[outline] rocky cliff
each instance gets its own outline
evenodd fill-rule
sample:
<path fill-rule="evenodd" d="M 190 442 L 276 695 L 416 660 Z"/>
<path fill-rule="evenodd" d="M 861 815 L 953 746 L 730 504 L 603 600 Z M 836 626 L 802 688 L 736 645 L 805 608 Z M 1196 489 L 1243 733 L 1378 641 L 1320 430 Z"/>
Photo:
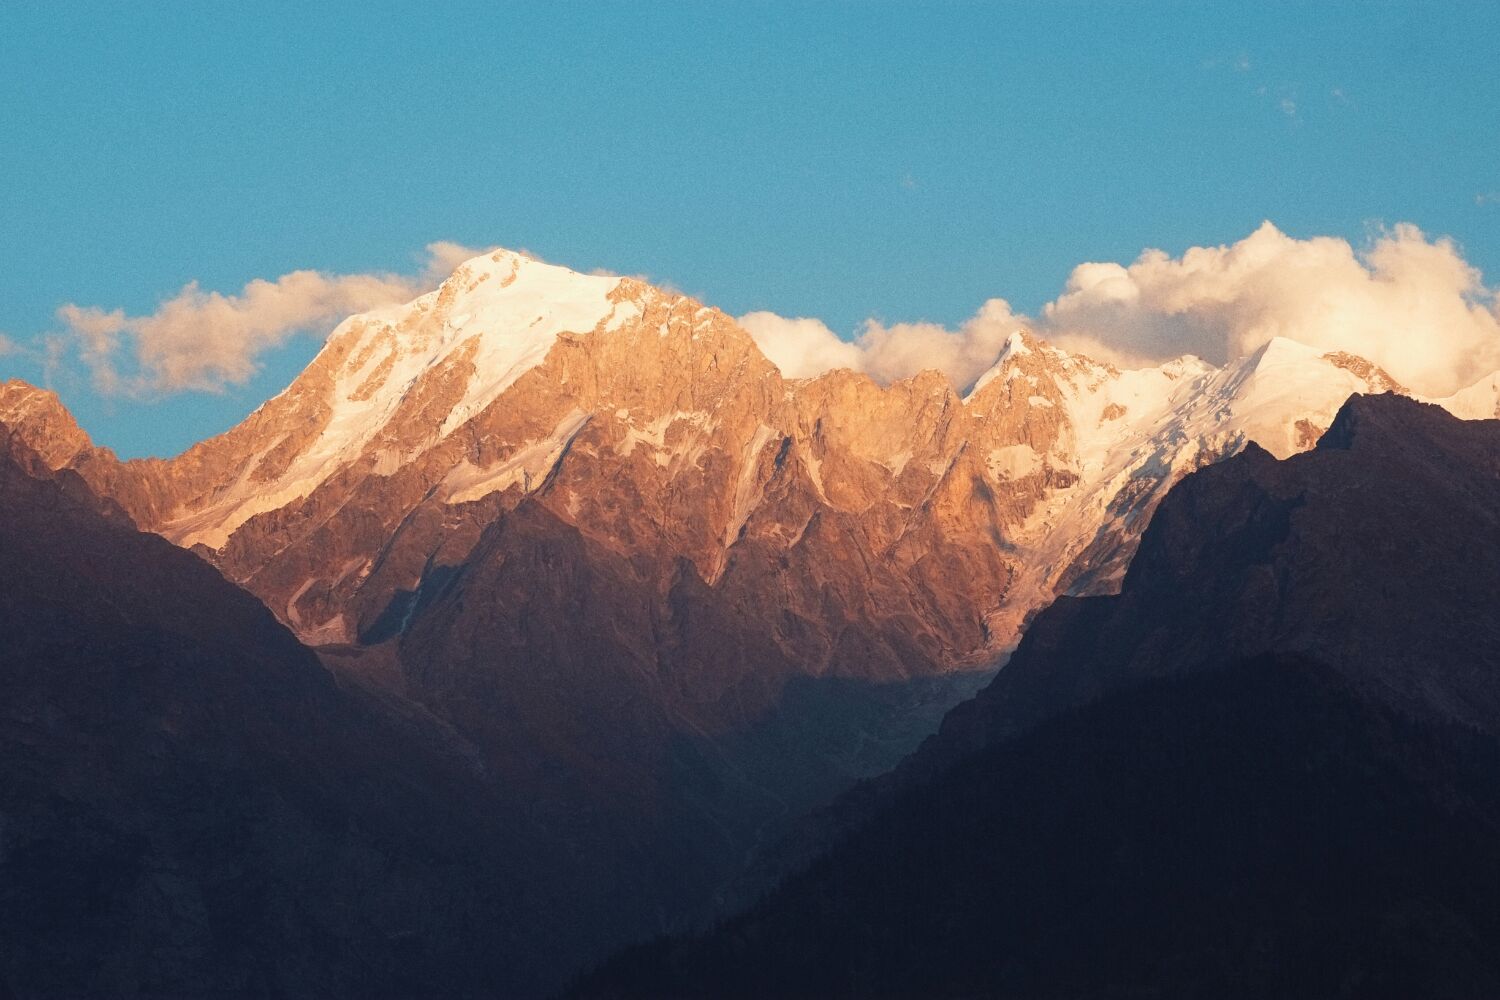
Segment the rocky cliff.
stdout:
<path fill-rule="evenodd" d="M 578 989 L 581 996 L 1092 996 L 1482 997 L 1500 988 L 1500 920 L 1490 900 L 1499 889 L 1500 621 L 1493 598 L 1500 584 L 1500 420 L 1460 422 L 1436 407 L 1389 396 L 1351 398 L 1312 451 L 1280 462 L 1258 447 L 1184 479 L 1162 502 L 1117 595 L 1060 599 L 1036 618 L 1008 666 L 893 775 L 859 789 L 830 814 L 843 821 L 822 857 L 746 913 L 699 938 L 663 942 L 621 956 Z"/>

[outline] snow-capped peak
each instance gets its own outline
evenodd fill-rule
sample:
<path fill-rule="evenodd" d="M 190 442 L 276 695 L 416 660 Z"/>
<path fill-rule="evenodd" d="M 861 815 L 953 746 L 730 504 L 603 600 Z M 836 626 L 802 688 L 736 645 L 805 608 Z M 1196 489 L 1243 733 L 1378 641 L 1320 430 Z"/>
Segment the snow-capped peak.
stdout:
<path fill-rule="evenodd" d="M 1500 371 L 1496 371 L 1446 398 L 1432 400 L 1463 419 L 1500 419 Z"/>
<path fill-rule="evenodd" d="M 1030 349 L 1026 342 L 1027 338 L 1023 330 L 1017 329 L 1008 335 L 1007 339 L 1000 355 L 1000 360 L 1023 355 L 1030 353 Z"/>
<path fill-rule="evenodd" d="M 1015 359 L 1032 353 L 1032 348 L 1028 343 L 1028 334 L 1020 328 L 1009 334 L 994 364 L 976 380 L 965 397 L 966 401 L 977 395 L 983 388 L 997 377 Z"/>
<path fill-rule="evenodd" d="M 246 475 L 211 504 L 166 526 L 168 535 L 183 544 L 203 543 L 217 549 L 247 518 L 305 496 L 340 469 L 359 458 L 377 437 L 409 437 L 384 431 L 436 393 L 458 397 L 442 414 L 435 438 L 442 439 L 490 405 L 525 372 L 540 364 L 560 335 L 615 328 L 640 313 L 637 305 L 616 295 L 620 277 L 586 275 L 512 251 L 496 250 L 465 261 L 436 289 L 406 304 L 351 316 L 338 326 L 307 370 L 262 410 L 283 412 L 278 424 L 319 422 L 319 429 L 269 483 L 249 474 L 261 464 L 259 455 L 246 462 Z M 298 433 L 294 431 L 263 443 L 267 454 Z"/>

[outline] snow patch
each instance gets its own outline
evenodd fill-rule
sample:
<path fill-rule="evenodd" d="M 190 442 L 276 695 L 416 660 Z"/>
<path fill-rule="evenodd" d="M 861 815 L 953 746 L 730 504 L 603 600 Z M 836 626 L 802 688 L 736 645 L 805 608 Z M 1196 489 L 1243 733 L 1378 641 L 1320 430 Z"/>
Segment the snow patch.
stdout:
<path fill-rule="evenodd" d="M 526 444 L 515 451 L 507 460 L 488 468 L 476 467 L 466 460 L 454 467 L 444 479 L 443 484 L 448 491 L 447 502 L 451 504 L 470 502 L 518 484 L 528 492 L 538 487 L 557 464 L 573 441 L 590 419 L 590 415 L 576 408 L 563 417 L 547 437 Z"/>
<path fill-rule="evenodd" d="M 1032 350 L 1026 343 L 1026 336 L 1019 329 L 1009 335 L 993 366 L 977 379 L 963 401 L 968 402 L 988 384 L 1007 368 L 1013 359 L 1031 354 Z M 1007 377 L 1016 377 L 1013 372 Z"/>
<path fill-rule="evenodd" d="M 727 526 L 723 544 L 726 548 L 734 542 L 763 496 L 756 474 L 759 468 L 759 456 L 776 432 L 764 423 L 759 423 L 743 455 L 734 495 L 731 520 Z"/>
<path fill-rule="evenodd" d="M 992 450 L 986 458 L 986 465 L 993 479 L 1018 480 L 1034 474 L 1042 468 L 1043 464 L 1041 457 L 1028 445 L 1023 443 L 1005 446 Z"/>
<path fill-rule="evenodd" d="M 645 445 L 654 452 L 654 459 L 660 467 L 670 466 L 677 459 L 695 460 L 696 456 L 690 433 L 679 433 L 673 446 L 668 449 L 667 440 L 673 427 L 682 421 L 699 430 L 705 430 L 712 426 L 711 415 L 706 411 L 677 411 L 664 415 L 645 425 L 628 427 L 624 437 L 616 447 L 616 453 L 629 458 L 637 445 Z M 695 451 L 701 452 L 701 444 Z"/>
<path fill-rule="evenodd" d="M 467 370 L 462 396 L 435 431 L 442 439 L 495 402 L 517 379 L 541 362 L 560 335 L 620 327 L 640 315 L 637 304 L 610 301 L 620 278 L 584 275 L 504 250 L 465 261 L 439 288 L 403 306 L 386 307 L 348 318 L 338 326 L 308 371 L 324 371 L 336 357 L 345 359 L 322 398 L 331 411 L 320 432 L 273 483 L 250 483 L 248 476 L 262 456 L 251 459 L 238 481 L 220 492 L 212 503 L 164 525 L 163 534 L 182 545 L 204 544 L 218 550 L 247 519 L 306 497 L 337 472 L 358 459 L 428 374 L 448 369 Z M 397 472 L 404 458 L 382 453 L 375 467 L 381 475 Z M 302 377 L 277 398 L 309 391 Z"/>

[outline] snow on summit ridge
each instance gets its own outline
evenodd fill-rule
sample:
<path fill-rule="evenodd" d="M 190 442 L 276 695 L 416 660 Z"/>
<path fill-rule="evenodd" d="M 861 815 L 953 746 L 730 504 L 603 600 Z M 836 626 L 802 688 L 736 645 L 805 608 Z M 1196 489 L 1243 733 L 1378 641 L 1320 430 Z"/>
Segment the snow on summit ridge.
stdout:
<path fill-rule="evenodd" d="M 511 251 L 498 249 L 465 261 L 436 289 L 403 306 L 391 306 L 352 316 L 338 325 L 307 370 L 263 409 L 288 406 L 319 422 L 319 430 L 277 476 L 266 481 L 253 476 L 232 486 L 210 505 L 166 526 L 166 533 L 184 545 L 203 544 L 216 549 L 248 518 L 304 496 L 357 457 L 411 405 L 414 391 L 438 372 L 463 386 L 432 433 L 442 438 L 493 402 L 524 373 L 539 364 L 562 333 L 585 333 L 613 321 L 615 326 L 640 312 L 632 303 L 611 299 L 623 279 L 585 275 Z M 401 461 L 402 451 L 393 440 L 381 452 L 386 462 Z"/>
<path fill-rule="evenodd" d="M 1123 370 L 1015 330 L 965 397 L 934 370 L 884 385 L 848 369 L 788 380 L 744 328 L 717 309 L 629 277 L 587 275 L 501 249 L 461 263 L 438 288 L 407 303 L 348 317 L 294 382 L 235 428 L 169 461 L 117 463 L 79 438 L 52 449 L 147 527 L 203 553 L 262 599 L 309 643 L 351 642 L 405 628 L 400 600 L 417 600 L 433 567 L 458 565 L 496 518 L 544 511 L 553 524 L 630 561 L 645 594 L 668 594 L 696 579 L 707 592 L 727 587 L 745 609 L 770 595 L 802 595 L 778 646 L 800 662 L 835 663 L 845 635 L 887 634 L 892 651 L 917 641 L 926 657 L 948 665 L 983 662 L 1013 641 L 1027 617 L 1057 594 L 1113 590 L 1156 503 L 1181 476 L 1256 442 L 1281 458 L 1312 447 L 1349 395 L 1402 389 L 1368 360 L 1279 338 L 1220 368 L 1188 355 L 1158 365 Z M 1439 402 L 1465 417 L 1495 415 L 1500 399 L 1500 374 Z M 51 411 L 14 388 L 0 409 L 22 415 Z M 915 654 L 890 655 L 892 671 Z"/>

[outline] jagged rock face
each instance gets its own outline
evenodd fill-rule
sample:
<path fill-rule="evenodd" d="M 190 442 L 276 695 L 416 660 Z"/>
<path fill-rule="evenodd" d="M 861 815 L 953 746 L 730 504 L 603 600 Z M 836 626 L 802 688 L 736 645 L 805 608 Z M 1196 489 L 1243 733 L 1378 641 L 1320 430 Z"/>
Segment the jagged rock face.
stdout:
<path fill-rule="evenodd" d="M 1309 446 L 1350 392 L 1376 388 L 1383 374 L 1282 341 L 1220 371 L 1191 358 L 1126 373 L 1018 335 L 966 399 L 933 371 L 886 386 L 845 370 L 802 381 L 785 380 L 731 319 L 690 299 L 630 279 L 584 276 L 502 251 L 465 264 L 438 290 L 407 305 L 347 319 L 299 379 L 235 428 L 172 459 L 124 463 L 86 444 L 51 397 L 17 386 L 2 397 L 27 440 L 54 441 L 46 464 L 71 468 L 137 522 L 208 558 L 350 678 L 380 676 L 413 715 L 453 728 L 560 852 L 555 875 L 532 882 L 536 913 L 571 913 L 589 929 L 576 943 L 585 958 L 707 910 L 750 855 L 776 839 L 791 819 L 900 758 L 1013 641 L 1027 617 L 1061 588 L 1078 594 L 1113 589 L 1156 502 L 1182 474 L 1258 440 L 1280 455 Z M 1463 405 L 1494 405 L 1478 386 Z"/>
<path fill-rule="evenodd" d="M 703 936 L 655 943 L 620 956 L 575 992 L 588 997 L 922 996 L 1159 997 L 1485 996 L 1500 990 L 1500 916 L 1492 903 L 1500 878 L 1500 608 L 1500 420 L 1460 421 L 1438 408 L 1389 394 L 1349 398 L 1312 451 L 1280 461 L 1258 446 L 1182 480 L 1159 506 L 1118 595 L 1059 599 L 1035 619 L 1007 667 L 894 772 L 864 786 L 808 827 L 826 849 L 776 891 Z"/>
<path fill-rule="evenodd" d="M 1459 421 L 1435 406 L 1390 396 L 1354 396 L 1341 408 L 1313 451 L 1282 462 L 1257 446 L 1180 484 L 1158 511 L 1130 568 L 1125 589 L 1112 603 L 1064 599 L 1039 618 L 1017 657 L 983 696 L 950 716 L 944 730 L 954 747 L 1010 736 L 1048 716 L 1146 678 L 1274 653 L 1297 653 L 1337 667 L 1361 693 L 1397 711 L 1500 735 L 1500 640 L 1490 596 L 1500 584 L 1500 518 L 1492 501 L 1500 492 L 1500 421 Z"/>
<path fill-rule="evenodd" d="M 231 431 L 166 462 L 119 463 L 92 447 L 56 404 L 41 405 L 20 386 L 7 387 L 0 406 L 47 415 L 11 421 L 46 445 L 50 464 L 72 466 L 145 525 L 188 547 L 199 546 L 310 643 L 367 643 L 392 638 L 423 601 L 424 581 L 446 578 L 499 513 L 530 502 L 632 564 L 638 585 L 661 608 L 684 571 L 704 581 L 710 600 L 736 593 L 738 577 L 754 577 L 779 596 L 747 612 L 805 672 L 887 678 L 989 661 L 1013 644 L 1025 619 L 1056 592 L 1093 593 L 1115 588 L 1143 524 L 1167 487 L 1184 473 L 1256 441 L 1278 456 L 1309 448 L 1351 391 L 1403 391 L 1386 373 L 1353 354 L 1320 354 L 1282 339 L 1220 371 L 1191 358 L 1126 373 L 1018 335 L 965 400 L 932 371 L 884 388 L 850 371 L 787 382 L 723 313 L 632 279 L 585 276 L 502 251 L 465 263 L 440 289 L 404 306 L 352 317 L 294 384 Z M 1446 402 L 1468 417 L 1495 406 L 1500 394 L 1482 383 Z M 836 651 L 851 627 L 868 635 L 857 664 Z"/>
<path fill-rule="evenodd" d="M 203 553 L 311 644 L 391 645 L 416 696 L 453 709 L 511 699 L 508 659 L 580 689 L 536 716 L 589 726 L 586 689 L 601 672 L 686 732 L 736 732 L 771 710 L 790 679 L 804 677 L 895 683 L 990 663 L 1012 645 L 1029 616 L 1056 595 L 1114 591 L 1156 503 L 1180 476 L 1256 441 L 1280 457 L 1311 447 L 1350 392 L 1400 390 L 1387 374 L 1362 359 L 1278 340 L 1221 370 L 1189 357 L 1146 370 L 1121 371 L 1015 333 L 993 367 L 963 399 L 934 371 L 886 386 L 845 370 L 802 381 L 786 381 L 731 319 L 714 309 L 632 279 L 585 276 L 502 251 L 465 263 L 441 288 L 409 304 L 347 319 L 299 379 L 237 427 L 169 461 L 121 463 L 89 445 L 59 407 L 14 387 L 2 398 L 32 438 L 50 442 L 50 462 L 70 465 L 143 524 Z M 1495 405 L 1484 383 L 1447 402 L 1457 410 Z"/>
<path fill-rule="evenodd" d="M 36 389 L 16 379 L 0 383 L 0 423 L 10 428 L 15 439 L 53 470 L 68 466 L 81 454 L 92 450 L 91 441 L 53 393 Z"/>
<path fill-rule="evenodd" d="M 557 973 L 536 956 L 581 951 L 576 921 L 535 905 L 530 871 L 561 869 L 561 857 L 453 739 L 407 725 L 357 689 L 344 688 L 260 603 L 193 555 L 135 528 L 119 507 L 95 496 L 72 471 L 56 472 L 0 422 L 0 615 L 7 627 L 0 655 L 0 976 L 6 996 L 210 996 L 524 995 L 544 991 Z"/>

